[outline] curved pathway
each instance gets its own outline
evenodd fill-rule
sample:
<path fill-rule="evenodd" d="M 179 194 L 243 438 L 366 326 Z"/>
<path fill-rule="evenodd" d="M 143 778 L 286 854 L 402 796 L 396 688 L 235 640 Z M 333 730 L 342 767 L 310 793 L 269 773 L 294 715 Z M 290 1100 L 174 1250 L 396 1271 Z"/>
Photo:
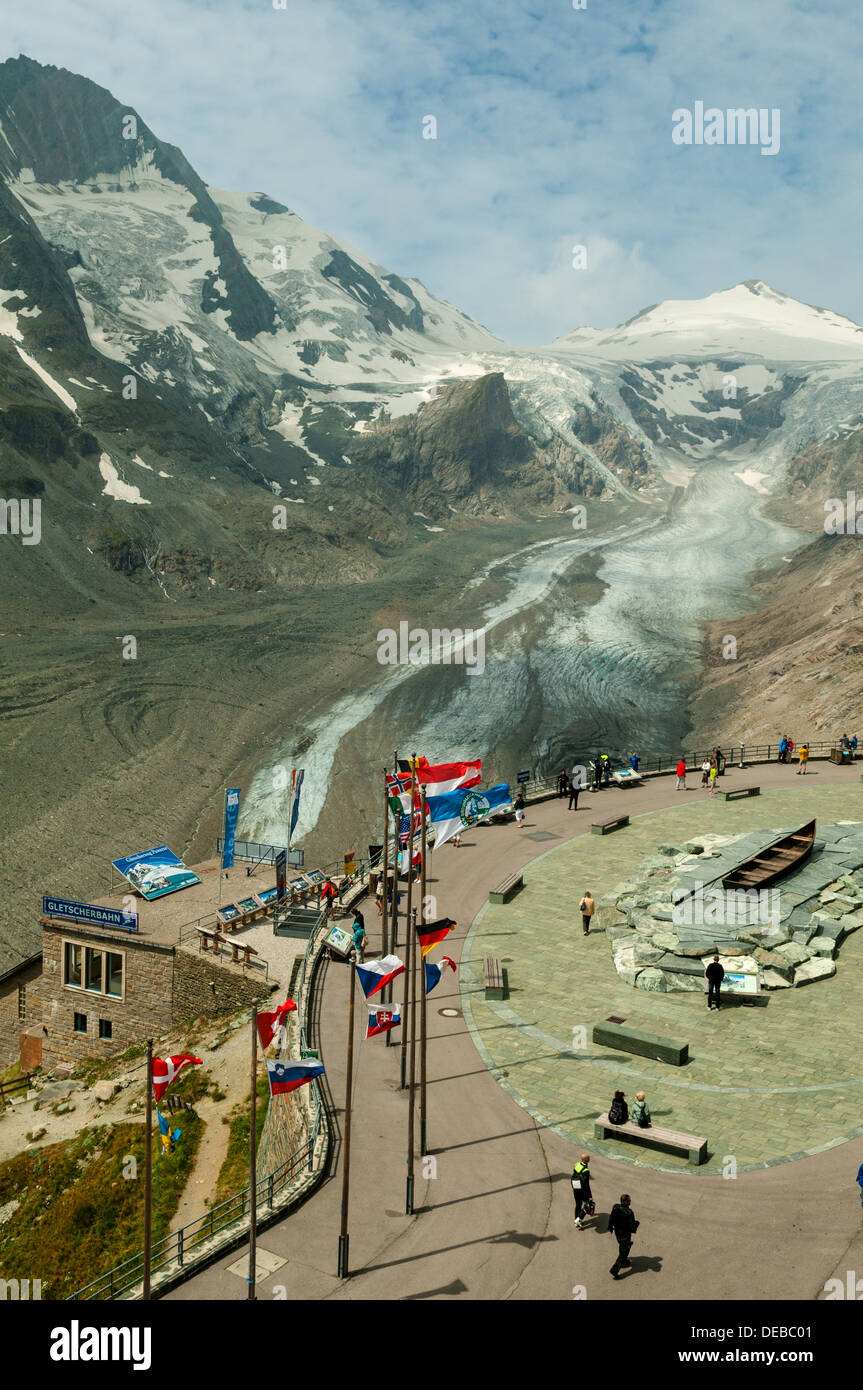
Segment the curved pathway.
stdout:
<path fill-rule="evenodd" d="M 260 1236 L 259 1245 L 287 1262 L 258 1286 L 258 1297 L 381 1299 L 571 1299 L 583 1293 L 590 1299 L 814 1299 L 829 1278 L 863 1266 L 863 1240 L 855 1175 L 863 1154 L 860 1140 L 793 1162 L 740 1173 L 732 1180 L 638 1167 L 592 1149 L 597 1218 L 582 1233 L 573 1228 L 569 1174 L 577 1148 L 518 1104 L 489 1071 L 471 1039 L 456 978 L 449 974 L 429 999 L 429 1148 L 435 1164 L 416 1164 L 415 1216 L 404 1216 L 407 1094 L 399 1089 L 399 1051 L 378 1038 L 361 1044 L 355 1096 L 350 1213 L 352 1279 L 341 1281 L 335 1275 L 341 1190 L 340 1144 L 332 1176 L 307 1204 Z M 459 851 L 446 846 L 434 858 L 436 909 L 460 920 L 445 949 L 458 960 L 467 932 L 502 873 L 537 859 L 551 842 L 530 839 L 538 830 L 564 839 L 586 834 L 598 799 L 586 796 L 577 814 L 555 800 L 530 807 L 524 832 L 509 824 L 470 834 Z M 348 968 L 330 964 L 323 993 L 322 1052 L 334 1096 L 343 1104 Z M 614 1241 L 604 1232 L 608 1210 L 628 1190 L 641 1223 L 628 1276 L 615 1283 L 607 1275 Z M 809 786 L 859 785 L 858 773 L 818 762 L 811 766 L 812 783 L 800 784 L 792 767 L 757 767 L 744 775 L 766 788 L 799 792 L 802 810 Z M 246 1284 L 226 1268 L 237 1260 L 236 1250 L 168 1296 L 174 1299 L 245 1299 Z M 639 812 L 675 804 L 674 779 L 659 777 L 637 792 Z M 372 905 L 366 915 L 372 953 L 381 945 L 376 914 Z M 610 838 L 625 870 L 627 831 Z M 575 1115 L 580 1132 L 591 1132 L 590 1114 Z M 692 797 L 692 834 L 699 828 L 698 802 Z M 825 1073 L 829 1072 L 831 1039 L 824 1038 Z M 765 796 L 764 825 L 772 823 Z M 764 1112 L 765 1134 L 773 1112 Z"/>

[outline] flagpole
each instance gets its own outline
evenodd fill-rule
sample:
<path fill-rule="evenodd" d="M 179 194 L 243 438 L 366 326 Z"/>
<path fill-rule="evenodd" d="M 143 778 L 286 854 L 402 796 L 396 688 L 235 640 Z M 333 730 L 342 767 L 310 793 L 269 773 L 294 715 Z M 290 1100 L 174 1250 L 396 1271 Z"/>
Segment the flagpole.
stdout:
<path fill-rule="evenodd" d="M 417 986 L 415 978 L 411 990 L 410 1013 L 410 1076 L 408 1114 L 408 1141 L 406 1195 L 405 1213 L 409 1215 L 413 1214 L 415 1139 L 414 1111 L 415 1107 L 415 1007 Z M 408 928 L 412 939 L 416 936 L 416 921 L 417 909 L 413 908 Z M 424 964 L 421 952 L 417 951 L 420 963 Z"/>
<path fill-rule="evenodd" d="M 427 1094 L 426 1090 L 427 1074 L 427 998 L 424 957 L 420 967 L 421 1011 L 421 1051 L 420 1074 L 420 1156 L 425 1156 L 427 1152 L 427 1119 L 426 1106 Z M 423 921 L 426 922 L 427 884 L 426 845 L 426 801 L 423 793 L 421 812 L 421 900 Z"/>
<path fill-rule="evenodd" d="M 257 1004 L 253 1002 L 251 1010 L 252 1038 L 251 1053 L 250 1137 L 249 1150 L 250 1175 L 249 1180 L 250 1211 L 249 1218 L 249 1252 L 248 1299 L 255 1300 L 256 1258 L 256 1205 L 257 1169 L 256 1098 L 257 1045 Z"/>
<path fill-rule="evenodd" d="M 412 1006 L 414 991 L 413 978 L 414 968 L 414 935 L 411 916 L 412 908 L 413 866 L 413 821 L 416 778 L 416 754 L 414 754 L 411 764 L 410 798 L 409 805 L 409 827 L 406 851 L 409 863 L 405 918 L 407 937 L 406 982 L 405 991 L 405 1014 L 407 1014 L 409 1002 Z M 401 1089 L 405 1089 L 407 1070 L 407 1029 L 405 1023 L 402 1028 L 401 1063 Z"/>
<path fill-rule="evenodd" d="M 145 1165 L 143 1279 L 142 1299 L 147 1302 L 150 1298 L 151 1238 L 152 1230 L 152 1101 L 153 1079 L 153 1047 L 152 1038 L 147 1041 L 147 1087 L 145 1133 Z"/>
<path fill-rule="evenodd" d="M 389 844 L 389 822 L 390 812 L 386 769 L 384 769 L 384 830 L 381 874 L 382 892 L 382 956 L 387 956 L 389 949 L 389 868 L 388 864 Z M 389 1003 L 393 994 L 390 986 L 384 988 L 383 995 L 384 1001 Z M 386 1045 L 391 1046 L 391 1030 L 387 1030 L 386 1037 Z"/>
<path fill-rule="evenodd" d="M 354 1029 L 355 966 L 350 963 L 350 988 L 348 1018 L 345 1115 L 340 1234 L 338 1246 L 338 1278 L 345 1278 L 349 1277 L 349 1235 L 348 1230 L 350 1167 L 351 1117 L 352 1107 L 353 1059 Z"/>

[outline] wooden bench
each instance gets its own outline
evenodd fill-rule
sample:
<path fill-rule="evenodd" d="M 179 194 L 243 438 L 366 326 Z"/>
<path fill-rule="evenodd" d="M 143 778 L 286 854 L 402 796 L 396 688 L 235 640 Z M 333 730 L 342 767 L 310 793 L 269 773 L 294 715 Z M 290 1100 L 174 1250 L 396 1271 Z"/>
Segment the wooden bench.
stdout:
<path fill-rule="evenodd" d="M 602 1140 L 609 1134 L 617 1136 L 626 1135 L 637 1139 L 640 1143 L 656 1145 L 687 1153 L 690 1164 L 701 1165 L 707 1159 L 707 1139 L 652 1125 L 645 1129 L 629 1121 L 621 1125 L 610 1124 L 607 1113 L 598 1116 L 594 1123 L 594 1137 Z"/>
<path fill-rule="evenodd" d="M 230 943 L 232 954 L 232 962 L 238 963 L 240 952 L 243 956 L 243 964 L 248 966 L 251 962 L 251 956 L 259 954 L 257 950 L 249 945 L 239 941 L 232 939 Z"/>
<path fill-rule="evenodd" d="M 591 823 L 591 833 L 594 834 L 604 835 L 629 825 L 629 815 L 622 815 L 615 817 L 611 817 L 601 821 Z"/>
<path fill-rule="evenodd" d="M 196 927 L 199 937 L 199 950 L 206 952 L 211 949 L 215 955 L 219 955 L 218 945 L 225 942 L 225 938 L 221 936 L 218 930 Z"/>
<path fill-rule="evenodd" d="M 594 1025 L 592 1037 L 593 1042 L 605 1046 L 609 1046 L 617 1050 L 647 1057 L 677 1066 L 684 1065 L 688 1060 L 688 1044 L 605 1021 Z"/>
<path fill-rule="evenodd" d="M 500 957 L 484 957 L 483 966 L 485 997 L 489 999 L 497 999 L 502 1000 L 506 998 L 506 977 Z"/>
<path fill-rule="evenodd" d="M 742 797 L 760 796 L 760 786 L 749 786 L 747 787 L 739 787 L 715 792 L 717 796 L 725 801 Z"/>
<path fill-rule="evenodd" d="M 523 887 L 523 874 L 519 870 L 511 874 L 489 892 L 489 902 L 496 903 L 505 903 L 512 895 Z"/>

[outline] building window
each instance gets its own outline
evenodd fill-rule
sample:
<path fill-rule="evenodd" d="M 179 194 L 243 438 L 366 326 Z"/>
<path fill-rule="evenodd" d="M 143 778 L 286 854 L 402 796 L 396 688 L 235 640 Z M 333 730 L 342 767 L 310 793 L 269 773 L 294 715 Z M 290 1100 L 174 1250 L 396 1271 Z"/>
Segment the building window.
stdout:
<path fill-rule="evenodd" d="M 82 963 L 83 947 L 67 942 L 65 946 L 65 957 L 64 984 L 80 988 L 82 983 Z"/>
<path fill-rule="evenodd" d="M 88 947 L 71 942 L 64 942 L 64 968 L 63 981 L 66 986 L 106 995 L 122 1000 L 124 989 L 124 953 Z"/>
<path fill-rule="evenodd" d="M 112 1039 L 112 1021 L 107 1019 L 99 1019 L 99 1038 L 108 1040 Z"/>
<path fill-rule="evenodd" d="M 27 1009 L 26 1002 L 26 986 L 21 984 L 18 988 L 18 1019 L 25 1022 Z"/>
<path fill-rule="evenodd" d="M 86 1034 L 87 1032 L 87 1016 L 84 1014 L 75 1012 L 74 1017 L 74 1032 Z"/>

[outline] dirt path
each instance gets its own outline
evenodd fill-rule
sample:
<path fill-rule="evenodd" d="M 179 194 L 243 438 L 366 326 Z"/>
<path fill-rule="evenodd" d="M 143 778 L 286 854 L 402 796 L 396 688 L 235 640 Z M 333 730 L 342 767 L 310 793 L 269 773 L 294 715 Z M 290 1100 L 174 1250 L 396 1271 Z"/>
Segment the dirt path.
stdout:
<path fill-rule="evenodd" d="M 247 1026 L 234 1031 L 216 1053 L 204 1055 L 204 1063 L 211 1078 L 226 1095 L 226 1099 L 217 1103 L 207 1096 L 196 1102 L 195 1109 L 205 1126 L 195 1163 L 171 1226 L 172 1232 L 209 1212 L 207 1200 L 214 1195 L 220 1169 L 227 1153 L 231 1127 L 221 1121 L 249 1093 L 248 1070 L 249 1035 Z M 182 1129 L 181 1114 L 177 1122 Z"/>

